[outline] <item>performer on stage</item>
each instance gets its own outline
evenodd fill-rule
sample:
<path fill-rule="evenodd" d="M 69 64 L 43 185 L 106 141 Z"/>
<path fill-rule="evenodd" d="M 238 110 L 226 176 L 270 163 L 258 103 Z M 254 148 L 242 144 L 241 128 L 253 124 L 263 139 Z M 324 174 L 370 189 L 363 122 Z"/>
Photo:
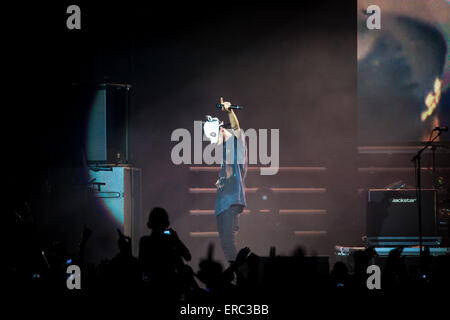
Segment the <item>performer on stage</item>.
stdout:
<path fill-rule="evenodd" d="M 205 134 L 211 141 L 219 146 L 223 145 L 223 159 L 218 179 L 216 183 L 217 189 L 215 207 L 215 213 L 220 241 L 226 259 L 230 262 L 235 260 L 237 253 L 235 241 L 235 235 L 239 228 L 239 215 L 243 210 L 246 205 L 244 180 L 246 176 L 247 166 L 247 153 L 244 133 L 241 129 L 237 118 L 231 106 L 231 102 L 224 102 L 222 97 L 221 100 L 222 110 L 228 113 L 231 129 L 225 129 L 223 123 L 219 123 L 219 119 L 209 117 L 207 122 L 204 127 Z"/>

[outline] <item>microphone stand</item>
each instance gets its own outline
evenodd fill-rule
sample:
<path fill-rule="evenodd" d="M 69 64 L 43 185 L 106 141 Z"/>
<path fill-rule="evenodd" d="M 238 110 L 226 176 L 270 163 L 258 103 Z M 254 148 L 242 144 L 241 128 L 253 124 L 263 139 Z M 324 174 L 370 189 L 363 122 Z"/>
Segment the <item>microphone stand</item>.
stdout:
<path fill-rule="evenodd" d="M 433 167 L 434 165 L 434 154 L 435 148 L 432 143 L 443 133 L 440 129 L 438 134 L 432 139 L 427 142 L 423 148 L 419 150 L 415 156 L 410 161 L 415 161 L 417 165 L 416 164 L 417 186 L 416 185 L 417 193 L 418 215 L 419 242 L 419 267 L 420 275 L 422 278 L 423 268 L 423 259 L 422 236 L 422 217 L 421 194 L 421 156 L 424 151 L 431 145 L 433 149 Z M 434 186 L 434 180 L 433 183 Z"/>
<path fill-rule="evenodd" d="M 433 189 L 437 189 L 436 180 L 436 171 L 435 158 L 437 146 L 433 144 L 431 147 L 432 153 L 432 183 Z"/>

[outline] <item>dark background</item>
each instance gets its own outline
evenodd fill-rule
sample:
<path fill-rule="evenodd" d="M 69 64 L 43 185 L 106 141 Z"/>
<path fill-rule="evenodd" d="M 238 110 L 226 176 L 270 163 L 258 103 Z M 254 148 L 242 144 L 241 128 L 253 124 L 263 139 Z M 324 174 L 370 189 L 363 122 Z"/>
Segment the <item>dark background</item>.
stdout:
<path fill-rule="evenodd" d="M 154 206 L 163 206 L 168 210 L 173 226 L 191 249 L 195 258 L 205 254 L 210 239 L 190 239 L 189 231 L 215 231 L 213 216 L 197 220 L 188 215 L 188 209 L 211 209 L 215 198 L 199 198 L 187 193 L 188 187 L 212 187 L 216 175 L 196 177 L 184 165 L 174 166 L 169 158 L 174 143 L 170 141 L 170 133 L 177 128 L 193 129 L 193 120 L 202 120 L 206 114 L 225 118 L 214 106 L 221 96 L 246 108 L 237 114 L 243 128 L 280 128 L 280 166 L 323 166 L 328 168 L 324 174 L 261 176 L 249 173 L 246 183 L 248 187 L 326 187 L 326 195 L 295 195 L 288 199 L 272 196 L 264 205 L 274 208 L 326 208 L 328 213 L 323 217 L 286 217 L 249 215 L 243 218 L 239 244 L 248 245 L 259 254 L 266 255 L 270 245 L 277 244 L 280 252 L 288 254 L 298 245 L 319 253 L 329 253 L 335 243 L 359 243 L 362 230 L 362 213 L 355 205 L 357 198 L 356 155 L 357 135 L 356 106 L 356 3 L 331 1 L 279 3 L 259 2 L 243 4 L 226 2 L 216 5 L 167 3 L 160 5 L 127 2 L 119 3 L 79 1 L 75 3 L 39 4 L 10 8 L 8 46 L 11 70 L 9 100 L 4 119 L 13 129 L 7 129 L 5 143 L 10 166 L 6 173 L 9 188 L 8 203 L 12 206 L 27 198 L 30 202 L 42 235 L 47 239 L 65 238 L 71 246 L 79 237 L 84 220 L 82 200 L 65 191 L 83 182 L 81 150 L 85 147 L 85 121 L 88 108 L 71 108 L 67 97 L 72 83 L 95 84 L 105 82 L 128 83 L 134 86 L 131 115 L 131 163 L 143 169 L 143 206 L 145 214 Z M 66 30 L 66 7 L 77 3 L 81 8 L 82 30 Z M 327 230 L 327 237 L 305 239 L 292 236 L 292 230 Z M 249 209 L 262 207 L 259 195 L 248 195 Z"/>

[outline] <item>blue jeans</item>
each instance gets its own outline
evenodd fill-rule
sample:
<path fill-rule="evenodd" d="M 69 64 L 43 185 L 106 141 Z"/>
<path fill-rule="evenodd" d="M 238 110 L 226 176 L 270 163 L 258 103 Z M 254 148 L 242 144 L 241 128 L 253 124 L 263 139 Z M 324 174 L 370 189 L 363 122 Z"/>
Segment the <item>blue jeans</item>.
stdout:
<path fill-rule="evenodd" d="M 232 205 L 226 210 L 217 215 L 216 216 L 217 223 L 220 242 L 226 259 L 229 261 L 234 261 L 236 257 L 237 253 L 235 235 L 239 229 L 239 214 L 243 211 L 243 207 L 240 205 Z"/>

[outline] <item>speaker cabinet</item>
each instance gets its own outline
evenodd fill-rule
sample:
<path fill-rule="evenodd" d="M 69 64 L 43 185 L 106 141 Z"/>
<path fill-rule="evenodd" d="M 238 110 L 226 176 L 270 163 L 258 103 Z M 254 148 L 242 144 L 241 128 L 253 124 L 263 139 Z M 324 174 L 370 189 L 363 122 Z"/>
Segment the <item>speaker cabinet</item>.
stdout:
<path fill-rule="evenodd" d="M 86 159 L 89 164 L 124 164 L 128 163 L 129 157 L 129 109 L 131 89 L 131 85 L 121 84 L 102 84 L 95 87 L 86 87 L 77 88 L 77 94 L 85 96 L 81 100 L 86 105 L 82 107 L 88 109 L 87 113 L 86 140 L 85 144 L 86 148 Z"/>
<path fill-rule="evenodd" d="M 126 235 L 131 237 L 133 255 L 138 256 L 138 251 L 139 241 L 143 234 L 145 221 L 143 215 L 141 202 L 141 169 L 127 166 L 96 166 L 90 168 L 90 174 L 91 181 L 94 191 L 94 195 L 97 205 L 104 216 L 105 224 L 107 220 L 113 220 L 113 226 L 120 229 Z M 117 239 L 117 234 L 115 230 L 110 230 L 109 233 L 112 233 Z M 113 241 L 111 245 L 116 246 L 116 241 Z"/>

